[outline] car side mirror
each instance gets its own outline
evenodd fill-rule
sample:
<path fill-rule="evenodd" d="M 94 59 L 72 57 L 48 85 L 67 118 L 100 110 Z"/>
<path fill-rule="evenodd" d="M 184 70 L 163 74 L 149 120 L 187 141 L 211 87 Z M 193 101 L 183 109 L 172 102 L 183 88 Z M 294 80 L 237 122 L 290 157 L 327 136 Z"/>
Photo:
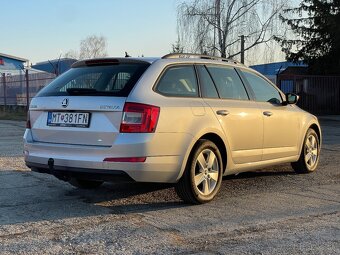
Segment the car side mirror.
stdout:
<path fill-rule="evenodd" d="M 293 93 L 287 93 L 286 96 L 286 104 L 296 104 L 298 101 L 299 100 L 299 96 Z"/>

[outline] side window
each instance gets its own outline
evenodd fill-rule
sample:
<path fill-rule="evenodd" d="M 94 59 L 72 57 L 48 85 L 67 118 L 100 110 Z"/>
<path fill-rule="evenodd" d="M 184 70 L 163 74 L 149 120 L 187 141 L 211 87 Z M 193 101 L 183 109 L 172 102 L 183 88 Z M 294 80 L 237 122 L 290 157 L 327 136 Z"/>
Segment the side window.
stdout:
<path fill-rule="evenodd" d="M 174 66 L 167 69 L 161 78 L 158 84 L 157 83 L 156 91 L 164 95 L 168 96 L 187 97 L 198 97 L 198 89 L 196 76 L 195 71 L 193 66 Z"/>
<path fill-rule="evenodd" d="M 212 79 L 205 66 L 201 65 L 198 65 L 197 68 L 199 75 L 202 93 L 202 96 L 206 98 L 219 98 L 217 91 Z"/>
<path fill-rule="evenodd" d="M 267 81 L 261 77 L 255 74 L 245 71 L 242 70 L 242 72 L 246 78 L 253 91 L 255 95 L 256 101 L 263 102 L 268 102 L 276 104 L 278 104 L 282 103 L 282 99 L 277 89 L 273 88 L 275 87 Z"/>
<path fill-rule="evenodd" d="M 249 99 L 243 84 L 239 77 L 234 68 L 222 66 L 207 66 L 208 70 L 212 76 L 213 80 L 216 85 L 218 92 L 221 98 L 226 99 L 249 100 Z"/>

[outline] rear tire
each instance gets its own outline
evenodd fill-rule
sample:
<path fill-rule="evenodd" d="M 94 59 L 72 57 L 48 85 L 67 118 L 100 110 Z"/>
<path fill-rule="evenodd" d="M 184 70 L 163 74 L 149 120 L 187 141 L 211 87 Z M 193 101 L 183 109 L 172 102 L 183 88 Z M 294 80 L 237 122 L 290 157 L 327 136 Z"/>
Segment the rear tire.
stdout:
<path fill-rule="evenodd" d="M 70 184 L 75 187 L 83 189 L 94 189 L 102 185 L 103 181 L 99 181 L 87 180 L 76 178 L 71 178 L 69 181 Z"/>
<path fill-rule="evenodd" d="M 319 160 L 320 149 L 320 145 L 319 138 L 317 134 L 314 130 L 310 128 L 307 132 L 304 141 L 299 160 L 296 162 L 291 163 L 292 167 L 296 173 L 310 173 L 314 171 L 317 167 Z"/>
<path fill-rule="evenodd" d="M 219 190 L 222 182 L 223 166 L 221 155 L 217 146 L 211 141 L 202 139 L 197 142 L 191 153 L 187 162 L 186 169 L 178 183 L 175 186 L 176 192 L 181 199 L 188 203 L 195 204 L 202 204 L 211 201 L 215 196 Z"/>

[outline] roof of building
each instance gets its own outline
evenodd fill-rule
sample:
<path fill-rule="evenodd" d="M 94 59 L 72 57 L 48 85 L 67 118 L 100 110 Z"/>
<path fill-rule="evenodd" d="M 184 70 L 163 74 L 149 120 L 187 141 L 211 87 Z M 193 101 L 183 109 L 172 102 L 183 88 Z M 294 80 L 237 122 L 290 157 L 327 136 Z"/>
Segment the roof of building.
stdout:
<path fill-rule="evenodd" d="M 255 65 L 251 66 L 250 67 L 263 74 L 264 75 L 276 75 L 279 73 L 280 73 L 287 68 L 291 66 L 299 66 L 304 67 L 308 66 L 306 65 L 301 62 L 295 63 L 287 61 L 282 61 L 284 62 L 276 62 L 264 64 Z"/>
<path fill-rule="evenodd" d="M 289 67 L 288 67 L 283 71 L 279 74 L 286 75 L 307 75 L 308 73 L 308 67 L 304 66 L 291 66 Z"/>
<path fill-rule="evenodd" d="M 62 58 L 60 59 L 56 59 L 40 62 L 39 62 L 34 65 L 32 65 L 32 69 L 33 68 L 47 72 L 51 73 L 60 74 L 66 71 L 70 68 L 73 63 L 77 61 L 76 59 L 68 58 Z"/>
<path fill-rule="evenodd" d="M 2 53 L 0 53 L 0 57 L 4 57 L 16 60 L 23 62 L 28 62 L 29 60 L 27 59 L 14 56 Z"/>
<path fill-rule="evenodd" d="M 78 60 L 71 58 L 62 58 L 58 59 L 54 59 L 45 61 L 38 62 L 34 65 L 41 65 L 53 63 L 62 62 L 66 62 L 70 61 L 71 62 L 75 62 Z"/>

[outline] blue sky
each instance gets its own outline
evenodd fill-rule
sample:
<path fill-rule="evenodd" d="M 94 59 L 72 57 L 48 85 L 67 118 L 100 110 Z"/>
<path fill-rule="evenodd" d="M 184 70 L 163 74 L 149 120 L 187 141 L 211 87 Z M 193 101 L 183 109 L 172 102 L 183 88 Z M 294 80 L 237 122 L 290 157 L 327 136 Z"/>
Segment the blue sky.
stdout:
<path fill-rule="evenodd" d="M 101 35 L 107 38 L 109 56 L 123 56 L 125 51 L 134 56 L 143 54 L 147 56 L 159 56 L 169 53 L 171 46 L 177 39 L 176 28 L 177 8 L 178 0 L 0 0 L 1 16 L 2 23 L 1 29 L 0 52 L 29 59 L 32 63 L 58 58 L 61 53 L 65 53 L 70 50 L 78 50 L 80 41 L 90 35 Z"/>

